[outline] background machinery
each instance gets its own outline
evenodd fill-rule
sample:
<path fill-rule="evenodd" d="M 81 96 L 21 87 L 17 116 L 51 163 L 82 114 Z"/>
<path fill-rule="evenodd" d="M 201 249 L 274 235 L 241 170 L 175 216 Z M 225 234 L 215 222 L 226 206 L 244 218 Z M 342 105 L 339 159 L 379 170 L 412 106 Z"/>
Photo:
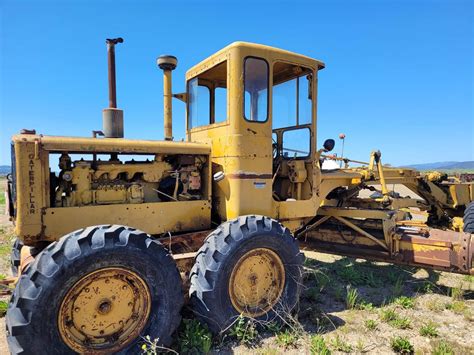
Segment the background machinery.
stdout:
<path fill-rule="evenodd" d="M 164 141 L 125 140 L 123 130 L 123 111 L 117 108 L 115 89 L 115 47 L 123 39 L 108 39 L 109 66 L 109 107 L 103 111 L 103 131 L 94 131 L 92 137 L 52 137 L 25 130 L 12 138 L 12 172 L 7 187 L 9 212 L 18 238 L 12 253 L 18 280 L 6 316 L 8 343 L 12 353 L 41 353 L 46 347 L 49 353 L 134 352 L 144 334 L 167 346 L 179 322 L 183 301 L 182 281 L 189 286 L 189 298 L 194 311 L 215 333 L 224 330 L 241 314 L 248 317 L 273 319 L 280 309 L 291 310 L 299 300 L 304 248 L 473 275 L 474 184 L 452 181 L 441 174 L 422 175 L 411 169 L 383 166 L 380 152 L 373 152 L 367 163 L 340 158 L 344 168 L 325 170 L 321 165 L 336 142 L 328 139 L 319 150 L 316 138 L 318 73 L 325 63 L 302 55 L 262 45 L 240 42 L 232 43 L 186 72 L 186 92 L 172 95 L 171 74 L 178 62 L 174 56 L 161 56 L 156 62 L 164 72 Z M 172 96 L 186 103 L 186 141 L 173 142 L 171 110 Z M 404 186 L 413 193 L 404 196 L 388 188 L 392 185 Z M 412 218 L 415 211 L 427 213 L 425 219 Z"/>

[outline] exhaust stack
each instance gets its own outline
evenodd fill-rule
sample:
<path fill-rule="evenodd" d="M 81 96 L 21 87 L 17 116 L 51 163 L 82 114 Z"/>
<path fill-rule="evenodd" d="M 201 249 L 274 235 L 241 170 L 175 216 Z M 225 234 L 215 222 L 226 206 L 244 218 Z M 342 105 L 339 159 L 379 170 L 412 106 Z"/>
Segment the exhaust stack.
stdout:
<path fill-rule="evenodd" d="M 108 73 L 109 95 L 109 107 L 103 110 L 103 133 L 106 138 L 124 138 L 123 119 L 123 110 L 117 109 L 116 90 L 115 52 L 115 45 L 119 43 L 123 43 L 123 38 L 116 38 L 114 39 L 106 39 L 108 59 Z"/>
<path fill-rule="evenodd" d="M 177 59 L 175 56 L 167 55 L 161 55 L 157 60 L 157 64 L 159 68 L 163 70 L 164 79 L 163 83 L 164 105 L 164 140 L 173 140 L 172 129 L 172 76 L 171 72 L 177 67 Z"/>

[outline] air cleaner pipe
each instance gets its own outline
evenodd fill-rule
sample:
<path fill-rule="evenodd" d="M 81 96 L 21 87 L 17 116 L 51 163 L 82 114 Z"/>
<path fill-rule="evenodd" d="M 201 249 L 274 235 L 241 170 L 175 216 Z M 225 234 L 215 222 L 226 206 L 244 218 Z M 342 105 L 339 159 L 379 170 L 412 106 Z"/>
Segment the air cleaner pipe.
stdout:
<path fill-rule="evenodd" d="M 167 55 L 161 55 L 157 60 L 157 64 L 159 68 L 163 70 L 163 84 L 164 106 L 164 140 L 173 140 L 172 127 L 172 70 L 176 69 L 177 63 L 177 59 L 175 56 Z"/>

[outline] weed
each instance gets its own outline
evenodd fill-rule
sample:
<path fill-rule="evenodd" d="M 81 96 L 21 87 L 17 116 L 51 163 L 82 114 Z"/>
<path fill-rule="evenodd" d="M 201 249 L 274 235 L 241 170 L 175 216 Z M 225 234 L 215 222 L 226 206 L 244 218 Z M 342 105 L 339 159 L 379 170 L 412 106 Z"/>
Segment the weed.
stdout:
<path fill-rule="evenodd" d="M 455 288 L 450 288 L 450 295 L 452 299 L 456 301 L 460 301 L 463 300 L 464 296 L 464 292 L 461 288 L 453 287 Z"/>
<path fill-rule="evenodd" d="M 394 299 L 394 303 L 406 309 L 410 309 L 414 308 L 415 300 L 411 297 L 404 296 L 400 296 Z"/>
<path fill-rule="evenodd" d="M 428 337 L 438 337 L 439 335 L 437 328 L 437 325 L 431 321 L 428 321 L 428 322 L 422 325 L 419 332 L 421 334 L 420 335 Z"/>
<path fill-rule="evenodd" d="M 363 284 L 363 279 L 362 275 L 356 268 L 352 263 L 350 263 L 346 265 L 337 269 L 336 268 L 336 273 L 340 278 L 342 280 L 347 283 L 354 285 L 359 285 Z"/>
<path fill-rule="evenodd" d="M 458 314 L 463 314 L 468 308 L 464 301 L 455 301 L 454 302 L 448 303 L 445 305 L 446 309 L 450 310 L 455 313 Z"/>
<path fill-rule="evenodd" d="M 383 321 L 398 329 L 407 329 L 411 328 L 411 322 L 408 318 L 402 317 L 401 317 L 392 309 L 388 308 L 382 310 L 380 316 L 382 320 Z"/>
<path fill-rule="evenodd" d="M 398 319 L 398 316 L 393 309 L 387 308 L 381 310 L 381 315 L 380 313 L 381 320 L 388 323 L 389 322 Z"/>
<path fill-rule="evenodd" d="M 389 283 L 393 285 L 394 284 L 395 284 L 400 277 L 399 273 L 396 271 L 392 269 L 390 269 L 385 275 Z"/>
<path fill-rule="evenodd" d="M 178 341 L 178 345 L 180 353 L 202 353 L 206 354 L 210 351 L 212 344 L 212 336 L 209 330 L 201 324 L 198 320 L 194 319 L 184 319 L 182 323 L 183 328 L 179 333 Z"/>
<path fill-rule="evenodd" d="M 275 334 L 281 331 L 282 326 L 281 325 L 279 322 L 272 321 L 266 323 L 265 326 L 270 333 Z"/>
<path fill-rule="evenodd" d="M 310 353 L 313 355 L 330 355 L 331 353 L 326 344 L 324 338 L 320 335 L 316 335 L 311 337 L 310 342 Z"/>
<path fill-rule="evenodd" d="M 2 317 L 6 314 L 8 306 L 8 302 L 3 300 L 1 300 L 0 303 L 0 317 Z"/>
<path fill-rule="evenodd" d="M 372 271 L 368 270 L 364 275 L 365 283 L 369 286 L 375 288 L 379 287 L 381 286 L 381 282 L 379 278 L 376 277 Z"/>
<path fill-rule="evenodd" d="M 454 355 L 454 351 L 449 343 L 444 340 L 440 340 L 440 341 L 436 343 L 432 350 L 432 355 Z"/>
<path fill-rule="evenodd" d="M 346 303 L 347 308 L 350 309 L 354 309 L 357 303 L 358 299 L 359 296 L 358 291 L 356 288 L 352 288 L 349 286 L 347 286 Z"/>
<path fill-rule="evenodd" d="M 397 297 L 401 295 L 403 292 L 404 287 L 403 286 L 404 281 L 403 278 L 399 277 L 394 284 L 392 288 L 392 290 L 393 294 Z"/>
<path fill-rule="evenodd" d="M 399 354 L 413 354 L 414 352 L 414 348 L 413 346 L 407 338 L 398 336 L 396 337 L 395 337 L 390 340 L 390 344 L 393 351 Z"/>
<path fill-rule="evenodd" d="M 343 352 L 348 353 L 352 351 L 352 346 L 345 341 L 338 335 L 336 335 L 336 337 L 331 340 L 331 346 L 333 346 L 335 350 Z"/>
<path fill-rule="evenodd" d="M 356 344 L 356 349 L 359 353 L 363 353 L 365 349 L 365 344 L 361 338 L 359 338 Z"/>
<path fill-rule="evenodd" d="M 343 293 L 343 288 L 338 286 L 336 286 L 333 291 L 334 297 L 337 301 L 342 301 L 344 300 Z"/>
<path fill-rule="evenodd" d="M 334 325 L 328 317 L 327 315 L 323 314 L 313 313 L 310 317 L 311 322 L 316 326 L 316 331 L 319 333 L 323 333 L 329 330 L 330 329 L 334 328 Z"/>
<path fill-rule="evenodd" d="M 276 343 L 286 349 L 292 347 L 296 348 L 299 337 L 298 333 L 292 330 L 288 329 L 284 330 L 286 331 L 281 332 L 276 335 Z"/>
<path fill-rule="evenodd" d="M 397 317 L 397 319 L 392 320 L 388 322 L 390 325 L 398 329 L 411 329 L 411 320 L 405 317 Z"/>
<path fill-rule="evenodd" d="M 443 304 L 443 303 L 436 299 L 431 299 L 426 302 L 426 306 L 429 310 L 434 312 L 438 312 L 442 311 L 445 307 Z"/>
<path fill-rule="evenodd" d="M 373 330 L 377 329 L 377 322 L 375 320 L 371 319 L 366 319 L 364 323 L 366 328 L 369 330 Z"/>
<path fill-rule="evenodd" d="M 357 304 L 357 309 L 369 311 L 373 311 L 375 308 L 373 304 L 367 302 L 363 300 L 358 303 L 360 304 Z"/>
<path fill-rule="evenodd" d="M 463 279 L 465 281 L 470 282 L 468 283 L 474 282 L 474 275 L 465 275 Z"/>
<path fill-rule="evenodd" d="M 426 281 L 422 283 L 420 287 L 419 286 L 417 292 L 428 294 L 432 294 L 434 290 L 434 285 L 430 281 Z"/>
<path fill-rule="evenodd" d="M 255 323 L 252 319 L 247 319 L 240 315 L 237 319 L 230 331 L 230 335 L 234 337 L 242 344 L 246 345 L 250 345 L 256 341 L 258 336 L 258 332 Z"/>
<path fill-rule="evenodd" d="M 320 291 L 315 287 L 311 287 L 307 289 L 306 293 L 306 297 L 310 300 L 314 302 L 318 302 L 320 297 Z"/>
<path fill-rule="evenodd" d="M 314 274 L 315 280 L 320 292 L 322 292 L 326 287 L 330 280 L 330 279 L 324 272 L 317 270 Z"/>

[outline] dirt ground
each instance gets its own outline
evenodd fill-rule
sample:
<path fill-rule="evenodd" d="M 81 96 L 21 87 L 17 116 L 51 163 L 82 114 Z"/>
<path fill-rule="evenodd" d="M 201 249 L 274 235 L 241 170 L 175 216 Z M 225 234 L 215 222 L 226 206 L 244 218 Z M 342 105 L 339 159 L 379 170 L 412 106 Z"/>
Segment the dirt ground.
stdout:
<path fill-rule="evenodd" d="M 474 354 L 474 277 L 407 267 L 401 267 L 386 263 L 373 263 L 360 259 L 355 259 L 314 252 L 306 252 L 304 286 L 298 313 L 287 327 L 270 329 L 257 326 L 252 338 L 246 346 L 231 336 L 214 338 L 211 353 L 258 354 L 329 354 L 314 346 L 315 340 L 320 335 L 324 344 L 332 354 L 347 353 L 387 354 L 393 353 L 391 341 L 398 336 L 412 344 L 415 354 Z M 10 276 L 9 255 L 13 237 L 12 230 L 4 213 L 4 206 L 0 206 L 0 274 Z M 5 336 L 5 319 L 3 315 L 0 319 L 0 354 L 8 354 Z M 422 330 L 431 329 L 430 336 L 421 335 Z M 189 310 L 183 309 L 184 318 L 189 317 Z M 179 337 L 173 349 L 179 350 Z"/>

